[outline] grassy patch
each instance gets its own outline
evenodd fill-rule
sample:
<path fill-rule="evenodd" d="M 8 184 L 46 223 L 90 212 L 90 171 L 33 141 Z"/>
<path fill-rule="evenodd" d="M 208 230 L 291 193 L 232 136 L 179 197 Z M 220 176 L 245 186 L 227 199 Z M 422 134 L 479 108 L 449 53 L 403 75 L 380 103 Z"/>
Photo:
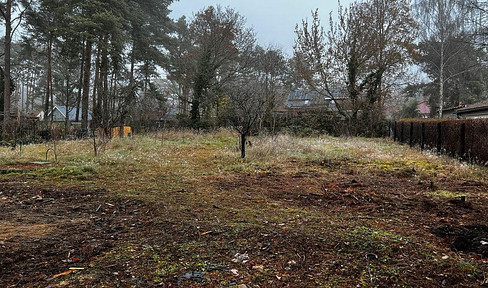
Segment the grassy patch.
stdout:
<path fill-rule="evenodd" d="M 458 193 L 445 190 L 436 190 L 434 191 L 428 192 L 425 194 L 430 195 L 439 198 L 450 198 L 450 199 L 454 198 L 458 198 L 467 194 L 465 193 Z"/>

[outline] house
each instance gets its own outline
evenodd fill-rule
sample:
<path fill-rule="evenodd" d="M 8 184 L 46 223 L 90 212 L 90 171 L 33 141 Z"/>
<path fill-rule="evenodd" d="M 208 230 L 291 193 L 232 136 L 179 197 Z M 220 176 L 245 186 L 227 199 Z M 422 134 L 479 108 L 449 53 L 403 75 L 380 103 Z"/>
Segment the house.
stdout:
<path fill-rule="evenodd" d="M 443 118 L 464 119 L 469 119 L 488 118 L 488 99 L 481 102 L 469 105 L 465 105 L 461 104 L 457 106 L 443 109 Z"/>
<path fill-rule="evenodd" d="M 458 118 L 457 114 L 457 110 L 466 106 L 462 104 L 460 104 L 457 106 L 445 108 L 442 110 L 442 114 L 444 118 L 458 119 L 456 118 Z"/>
<path fill-rule="evenodd" d="M 429 106 L 427 101 L 422 101 L 418 103 L 417 110 L 419 114 L 422 118 L 429 118 L 430 114 L 431 114 L 431 110 L 430 106 Z"/>
<path fill-rule="evenodd" d="M 44 119 L 44 111 L 38 110 L 34 111 L 29 111 L 25 113 L 25 118 L 39 121 L 43 121 Z"/>
<path fill-rule="evenodd" d="M 456 110 L 457 118 L 467 119 L 484 118 L 488 118 L 488 100 L 486 100 L 481 102 L 470 105 L 467 105 Z"/>
<path fill-rule="evenodd" d="M 326 97 L 322 95 L 315 91 L 308 91 L 304 89 L 298 89 L 289 93 L 285 102 L 285 107 L 290 110 L 304 110 L 316 108 L 328 107 L 331 101 L 331 97 Z"/>
<path fill-rule="evenodd" d="M 48 113 L 47 119 L 51 119 L 51 116 L 54 123 L 64 123 L 66 120 L 66 106 L 63 106 L 55 105 L 53 109 L 53 110 Z M 68 115 L 69 122 L 72 124 L 77 124 L 81 122 L 82 115 L 82 111 L 80 108 L 79 113 L 78 122 L 75 122 L 76 118 L 76 108 L 72 107 L 74 108 L 69 108 Z M 88 121 L 90 122 L 92 119 L 92 115 L 91 111 L 88 111 Z"/>

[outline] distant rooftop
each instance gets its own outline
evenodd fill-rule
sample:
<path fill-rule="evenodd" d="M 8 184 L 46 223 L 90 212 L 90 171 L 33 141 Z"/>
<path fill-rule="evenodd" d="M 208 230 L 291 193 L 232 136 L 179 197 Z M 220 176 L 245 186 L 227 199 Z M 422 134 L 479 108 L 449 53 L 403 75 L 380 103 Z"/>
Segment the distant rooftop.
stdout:
<path fill-rule="evenodd" d="M 76 117 L 76 107 L 70 107 L 69 110 L 69 121 L 75 121 Z M 66 106 L 55 105 L 54 108 L 54 109 L 59 111 L 62 115 L 64 117 L 66 117 Z M 92 119 L 92 115 L 91 111 L 88 111 L 88 121 L 91 121 Z M 80 109 L 79 112 L 78 119 L 80 119 L 81 121 L 82 115 L 82 109 Z"/>

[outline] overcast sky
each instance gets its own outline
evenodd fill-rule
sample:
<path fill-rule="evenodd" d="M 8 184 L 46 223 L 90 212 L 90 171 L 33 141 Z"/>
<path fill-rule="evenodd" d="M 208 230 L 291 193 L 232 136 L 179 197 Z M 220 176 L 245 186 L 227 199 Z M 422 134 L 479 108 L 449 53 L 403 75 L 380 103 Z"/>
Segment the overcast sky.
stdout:
<path fill-rule="evenodd" d="M 195 12 L 199 11 L 211 5 L 215 6 L 220 5 L 224 7 L 231 7 L 247 19 L 247 26 L 253 28 L 256 33 L 259 44 L 263 46 L 271 45 L 275 47 L 280 48 L 288 55 L 292 54 L 295 37 L 294 31 L 297 23 L 301 23 L 302 19 L 310 18 L 312 10 L 319 9 L 319 15 L 323 24 L 328 24 L 328 19 L 330 11 L 337 12 L 338 0 L 180 0 L 169 7 L 173 12 L 169 15 L 175 19 L 184 15 L 191 18 Z M 341 0 L 342 6 L 346 6 L 353 0 Z"/>

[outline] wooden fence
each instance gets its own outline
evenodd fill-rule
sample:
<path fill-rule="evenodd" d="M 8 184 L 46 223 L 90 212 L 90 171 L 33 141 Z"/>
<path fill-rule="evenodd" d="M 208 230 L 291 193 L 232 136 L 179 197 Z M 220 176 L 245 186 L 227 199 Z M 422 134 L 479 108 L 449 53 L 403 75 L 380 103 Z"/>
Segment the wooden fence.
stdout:
<path fill-rule="evenodd" d="M 392 127 L 394 140 L 402 143 L 408 144 L 412 147 L 417 145 L 423 150 L 433 150 L 440 154 L 440 153 L 479 164 L 488 165 L 488 119 L 474 119 L 470 120 L 403 120 L 393 123 Z"/>

